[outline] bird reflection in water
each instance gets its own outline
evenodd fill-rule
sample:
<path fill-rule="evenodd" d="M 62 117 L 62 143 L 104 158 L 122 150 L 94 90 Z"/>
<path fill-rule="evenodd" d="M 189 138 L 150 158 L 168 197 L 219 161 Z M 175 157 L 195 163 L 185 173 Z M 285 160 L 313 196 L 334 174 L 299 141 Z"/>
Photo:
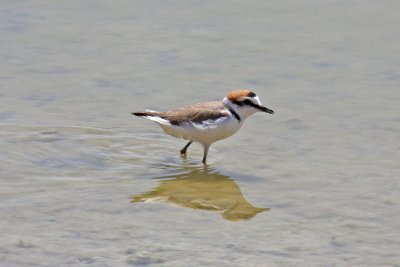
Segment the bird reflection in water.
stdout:
<path fill-rule="evenodd" d="M 140 202 L 167 202 L 194 209 L 198 209 L 216 212 L 220 214 L 225 219 L 231 221 L 238 221 L 249 220 L 259 213 L 270 210 L 267 208 L 258 208 L 254 206 L 245 199 L 239 187 L 235 181 L 229 177 L 221 174 L 214 170 L 210 170 L 207 166 L 201 168 L 185 167 L 184 172 L 180 171 L 179 174 L 161 176 L 156 178 L 159 180 L 159 186 L 146 193 L 131 196 L 131 202 L 135 203 Z"/>

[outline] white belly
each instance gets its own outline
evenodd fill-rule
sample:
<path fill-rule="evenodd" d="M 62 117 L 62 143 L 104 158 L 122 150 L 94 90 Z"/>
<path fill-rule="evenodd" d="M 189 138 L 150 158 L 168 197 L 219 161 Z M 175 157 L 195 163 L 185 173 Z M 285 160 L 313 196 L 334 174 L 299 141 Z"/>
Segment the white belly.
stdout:
<path fill-rule="evenodd" d="M 175 137 L 198 142 L 205 144 L 210 144 L 214 142 L 228 137 L 232 135 L 239 130 L 242 124 L 238 122 L 235 118 L 229 117 L 213 121 L 207 121 L 201 124 L 186 124 L 179 126 L 175 125 L 171 125 L 159 124 L 160 127 L 168 134 Z"/>

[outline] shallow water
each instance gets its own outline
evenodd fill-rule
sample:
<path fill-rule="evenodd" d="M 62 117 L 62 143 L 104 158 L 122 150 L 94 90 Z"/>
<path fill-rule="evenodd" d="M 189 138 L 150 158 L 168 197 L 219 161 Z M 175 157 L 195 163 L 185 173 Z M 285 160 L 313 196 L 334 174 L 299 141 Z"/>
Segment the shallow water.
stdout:
<path fill-rule="evenodd" d="M 301 1 L 297 2 L 233 1 L 104 1 L 68 2 L 49 5 L 47 1 L 3 1 L 0 10 L 0 161 L 0 230 L 0 260 L 1 266 L 280 266 L 399 266 L 400 117 L 400 22 L 398 1 Z M 153 122 L 131 116 L 130 112 L 148 108 L 166 110 L 195 102 L 221 99 L 230 89 L 250 88 L 257 93 L 264 104 L 275 111 L 275 115 L 257 114 L 249 118 L 236 135 L 211 146 L 207 167 L 201 164 L 202 148 L 195 144 L 189 148 L 189 156 L 185 159 L 179 158 L 179 150 L 186 142 L 165 135 Z"/>

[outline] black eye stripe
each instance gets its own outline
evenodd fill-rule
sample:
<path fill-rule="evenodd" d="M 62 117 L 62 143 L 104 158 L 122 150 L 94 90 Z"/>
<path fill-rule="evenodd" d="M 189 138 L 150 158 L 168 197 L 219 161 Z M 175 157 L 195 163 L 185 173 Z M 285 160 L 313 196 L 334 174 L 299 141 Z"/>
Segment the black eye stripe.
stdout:
<path fill-rule="evenodd" d="M 258 105 L 253 103 L 251 100 L 247 99 L 243 100 L 245 101 L 234 101 L 233 103 L 239 106 L 241 106 L 246 105 L 251 106 L 255 108 L 259 108 L 259 106 Z"/>
<path fill-rule="evenodd" d="M 233 101 L 233 104 L 235 104 L 239 106 L 243 106 L 244 102 L 240 101 Z"/>
<path fill-rule="evenodd" d="M 257 107 L 259 105 L 254 104 L 251 100 L 247 99 L 242 102 L 245 104 L 253 107 Z"/>

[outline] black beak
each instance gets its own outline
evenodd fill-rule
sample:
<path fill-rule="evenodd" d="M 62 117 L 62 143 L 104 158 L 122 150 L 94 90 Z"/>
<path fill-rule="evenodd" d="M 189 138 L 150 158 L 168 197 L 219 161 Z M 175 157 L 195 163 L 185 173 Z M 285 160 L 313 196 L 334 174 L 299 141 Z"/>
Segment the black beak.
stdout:
<path fill-rule="evenodd" d="M 261 111 L 264 112 L 272 114 L 274 114 L 274 111 L 270 109 L 266 108 L 268 107 L 261 106 L 256 107 Z"/>

